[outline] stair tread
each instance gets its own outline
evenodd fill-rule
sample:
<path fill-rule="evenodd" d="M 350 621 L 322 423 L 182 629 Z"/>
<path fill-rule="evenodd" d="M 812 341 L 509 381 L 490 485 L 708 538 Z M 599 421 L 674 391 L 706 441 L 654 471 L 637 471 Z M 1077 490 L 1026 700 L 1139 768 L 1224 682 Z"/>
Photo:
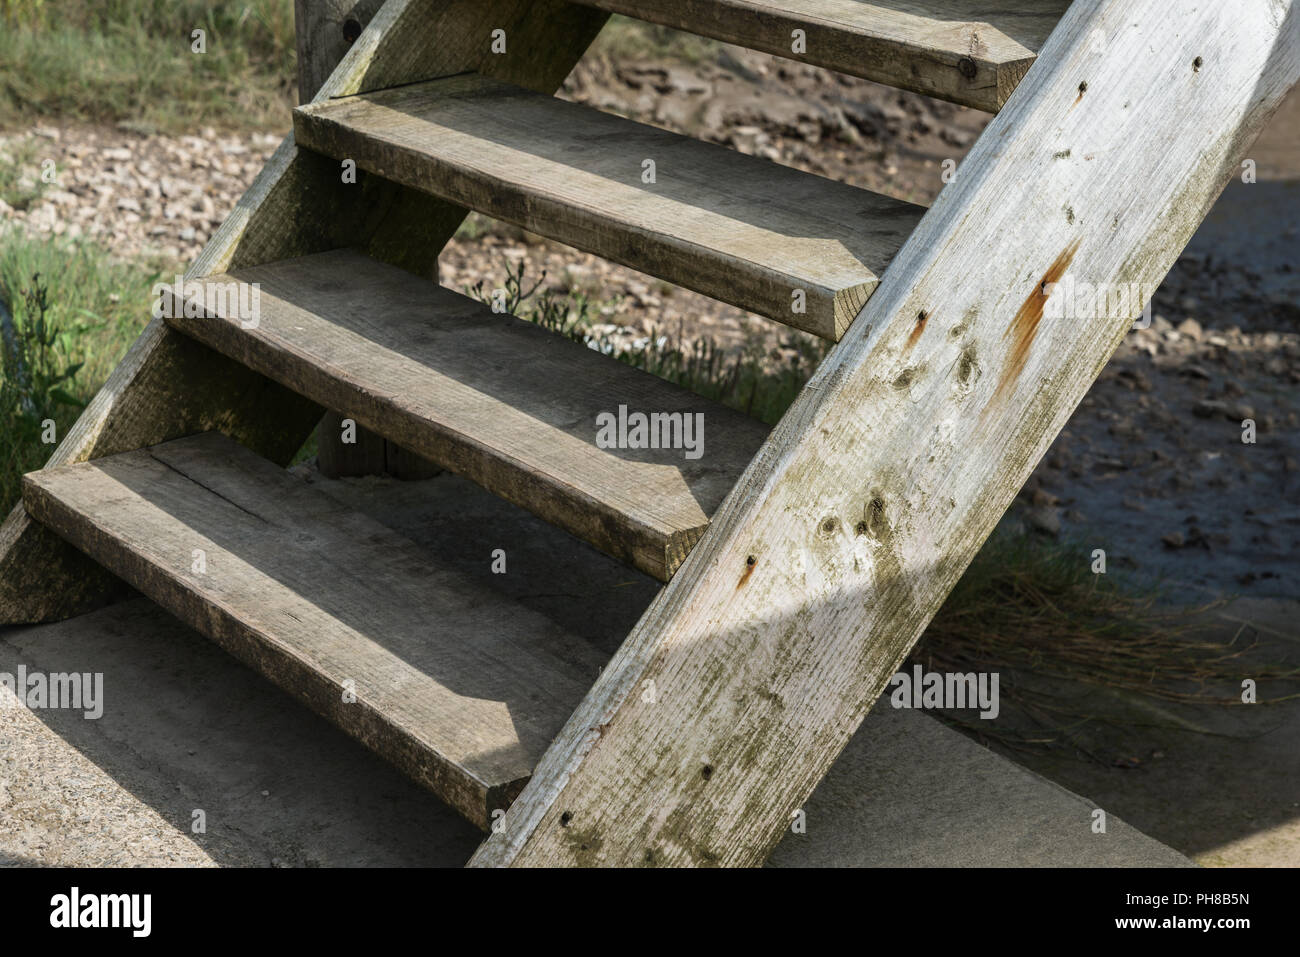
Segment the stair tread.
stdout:
<path fill-rule="evenodd" d="M 925 211 L 919 206 L 474 74 L 461 75 L 298 107 L 293 118 L 297 143 L 336 158 L 354 160 L 360 168 L 821 336 L 837 340 L 876 287 L 880 275 Z M 654 160 L 656 183 L 643 183 L 643 160 Z M 795 290 L 803 290 L 805 311 L 795 312 Z"/>
<path fill-rule="evenodd" d="M 24 477 L 24 501 L 30 513 L 87 554 L 428 786 L 482 828 L 516 796 L 542 754 L 605 663 L 589 646 L 540 616 L 436 561 L 408 540 L 217 433 L 206 433 L 146 449 L 31 473 Z M 196 573 L 194 549 L 204 550 L 206 568 Z M 347 680 L 355 683 L 355 703 L 343 701 Z"/>
<path fill-rule="evenodd" d="M 315 401 L 464 476 L 663 581 L 670 577 L 765 439 L 768 430 L 762 423 L 524 320 L 494 313 L 482 303 L 351 250 L 338 250 L 209 277 L 204 285 L 222 287 L 231 282 L 259 283 L 260 306 L 255 328 L 209 297 L 214 313 L 185 318 L 179 308 L 167 320 L 172 326 Z M 602 411 L 617 416 L 620 405 L 632 412 L 704 414 L 703 455 L 689 460 L 684 449 L 598 448 L 596 418 Z"/>
<path fill-rule="evenodd" d="M 1065 0 L 846 0 L 583 0 L 587 5 L 940 98 L 990 112 L 997 112 L 1022 78 L 1070 2 Z M 792 32 L 804 30 L 804 51 L 794 52 Z"/>

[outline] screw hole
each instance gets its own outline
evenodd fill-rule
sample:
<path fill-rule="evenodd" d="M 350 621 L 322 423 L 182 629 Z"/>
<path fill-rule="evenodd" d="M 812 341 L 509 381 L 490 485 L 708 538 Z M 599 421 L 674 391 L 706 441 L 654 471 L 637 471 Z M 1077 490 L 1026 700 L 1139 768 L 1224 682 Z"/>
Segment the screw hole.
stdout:
<path fill-rule="evenodd" d="M 1078 87 L 1078 91 L 1080 95 L 1085 94 L 1088 88 L 1088 85 L 1086 81 L 1081 81 Z"/>
<path fill-rule="evenodd" d="M 572 819 L 572 813 L 566 811 L 561 814 L 560 822 L 562 827 L 568 827 Z"/>
<path fill-rule="evenodd" d="M 713 769 L 712 765 L 707 764 L 703 766 L 701 773 L 704 780 L 709 780 L 713 773 Z"/>
<path fill-rule="evenodd" d="M 746 559 L 746 565 L 751 567 L 755 565 L 757 560 L 755 556 L 751 554 Z"/>
<path fill-rule="evenodd" d="M 359 37 L 363 29 L 360 22 L 354 18 L 349 18 L 344 21 L 342 29 L 344 38 L 350 45 Z"/>
<path fill-rule="evenodd" d="M 1194 71 L 1198 72 L 1203 64 L 1203 60 L 1201 56 L 1197 56 L 1193 61 L 1193 67 Z"/>

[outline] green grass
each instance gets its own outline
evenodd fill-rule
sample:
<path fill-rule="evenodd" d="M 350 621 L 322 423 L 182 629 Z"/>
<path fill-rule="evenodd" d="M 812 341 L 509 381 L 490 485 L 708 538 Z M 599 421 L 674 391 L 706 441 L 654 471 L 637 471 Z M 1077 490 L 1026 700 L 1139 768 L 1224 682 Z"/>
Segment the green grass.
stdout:
<path fill-rule="evenodd" d="M 116 263 L 91 243 L 32 240 L 16 229 L 0 234 L 0 294 L 13 321 L 0 340 L 0 514 L 6 513 L 17 499 L 21 474 L 42 466 L 55 446 L 43 441 L 43 422 L 54 421 L 56 441 L 60 440 L 150 318 L 150 287 L 170 272 L 163 263 Z"/>
<path fill-rule="evenodd" d="M 119 125 L 144 133 L 193 134 L 206 125 L 226 130 L 284 130 L 297 93 L 293 0 L 0 0 L 0 127 L 74 121 Z M 589 55 L 620 59 L 655 58 L 689 64 L 716 59 L 721 46 L 714 41 L 616 16 L 594 42 Z M 206 53 L 191 52 L 191 34 L 197 27 L 206 31 Z"/>
<path fill-rule="evenodd" d="M 0 126 L 58 119 L 120 124 L 144 131 L 194 134 L 203 126 L 247 129 L 286 128 L 293 99 L 295 66 L 292 0 L 60 0 L 56 3 L 33 0 L 0 0 Z M 206 53 L 191 53 L 191 32 L 198 27 L 206 31 Z"/>

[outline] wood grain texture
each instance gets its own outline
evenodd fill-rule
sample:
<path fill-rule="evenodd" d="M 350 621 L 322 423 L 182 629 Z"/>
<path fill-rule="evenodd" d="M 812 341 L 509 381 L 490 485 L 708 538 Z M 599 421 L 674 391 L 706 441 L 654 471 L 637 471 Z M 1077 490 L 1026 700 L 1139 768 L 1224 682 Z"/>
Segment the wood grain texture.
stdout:
<path fill-rule="evenodd" d="M 382 0 L 295 0 L 294 8 L 298 79 L 298 103 L 310 102 L 382 4 Z M 322 474 L 332 478 L 385 473 L 389 456 L 386 440 L 363 429 L 358 432 L 355 443 L 343 443 L 340 438 L 340 416 L 328 410 L 317 427 L 317 465 Z M 401 452 L 394 446 L 394 454 Z"/>
<path fill-rule="evenodd" d="M 383 0 L 295 0 L 294 4 L 298 81 L 298 99 L 300 103 L 310 102 L 358 37 L 352 36 L 348 26 L 354 25 L 365 28 L 382 4 Z"/>
<path fill-rule="evenodd" d="M 1021 315 L 1068 249 L 1068 273 L 1081 283 L 1159 283 L 1300 71 L 1300 27 L 1291 2 L 1188 6 L 1173 18 L 1166 0 L 1076 0 L 1005 109 L 996 116 L 885 275 L 880 289 L 787 413 L 683 566 L 647 612 L 547 753 L 498 834 L 492 834 L 471 862 L 480 865 L 633 864 L 751 865 L 761 862 L 831 764 L 1131 325 L 1133 314 L 1099 319 Z"/>
<path fill-rule="evenodd" d="M 761 423 L 523 320 L 496 314 L 483 304 L 351 251 L 341 250 L 211 277 L 211 283 L 260 283 L 261 315 L 256 328 L 244 328 L 238 317 L 169 318 L 171 325 L 241 363 L 474 481 L 661 580 L 671 576 L 765 438 L 768 430 Z M 617 412 L 621 404 L 633 412 L 703 415 L 702 456 L 688 460 L 682 448 L 642 449 L 598 448 L 596 415 Z"/>
<path fill-rule="evenodd" d="M 295 133 L 301 145 L 337 158 L 353 158 L 361 168 L 832 340 L 837 339 L 875 288 L 878 277 L 921 216 L 922 207 L 477 75 L 470 74 L 309 105 L 295 111 Z M 643 182 L 643 162 L 654 161 L 655 183 Z M 796 312 L 794 290 L 803 290 L 806 308 Z"/>
<path fill-rule="evenodd" d="M 409 541 L 214 432 L 89 462 L 31 473 L 24 478 L 24 498 L 31 513 L 80 549 L 444 798 L 476 825 L 488 829 L 493 811 L 507 807 L 603 662 L 586 644 L 563 633 L 554 623 L 442 566 Z M 204 566 L 195 571 L 195 549 L 202 551 Z"/>
<path fill-rule="evenodd" d="M 1026 72 L 1043 43 L 1068 6 L 1067 0 L 828 0 L 584 0 L 595 7 L 861 77 L 990 112 L 998 112 Z M 805 51 L 794 52 L 792 31 L 804 30 Z"/>
<path fill-rule="evenodd" d="M 373 177 L 361 176 L 355 185 L 342 184 L 338 163 L 297 148 L 291 135 L 282 143 L 189 270 L 190 277 L 356 244 L 376 257 L 424 275 L 436 275 L 436 255 L 461 222 L 466 210 Z M 234 366 L 156 320 L 150 324 L 49 460 L 51 467 L 148 445 L 197 431 L 221 429 L 278 462 L 301 446 L 322 411 L 255 374 Z M 549 93 L 557 88 L 606 19 L 606 14 L 555 0 L 445 0 L 434 7 L 418 0 L 387 0 L 318 95 L 326 97 L 473 69 Z M 0 527 L 0 624 L 43 621 L 73 615 L 102 601 L 120 587 L 113 577 L 95 569 L 58 539 L 36 525 L 18 506 Z M 490 53 L 490 32 L 498 26 L 508 30 L 511 41 L 504 56 Z"/>

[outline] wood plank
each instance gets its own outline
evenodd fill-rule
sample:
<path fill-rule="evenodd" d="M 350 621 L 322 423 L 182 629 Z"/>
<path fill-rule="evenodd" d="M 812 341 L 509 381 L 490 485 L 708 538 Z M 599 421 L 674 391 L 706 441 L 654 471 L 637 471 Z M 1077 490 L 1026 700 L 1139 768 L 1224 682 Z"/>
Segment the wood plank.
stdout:
<path fill-rule="evenodd" d="M 187 272 L 190 277 L 356 244 L 378 258 L 427 275 L 435 273 L 437 253 L 463 220 L 466 210 L 373 177 L 360 177 L 357 184 L 341 184 L 338 163 L 297 147 L 289 135 Z M 255 374 L 230 364 L 156 320 L 152 322 L 48 460 L 52 467 L 145 446 L 197 431 L 219 428 L 277 462 L 298 449 L 323 411 Z M 317 95 L 326 97 L 473 69 L 549 93 L 559 85 L 605 21 L 606 14 L 557 0 L 445 0 L 433 8 L 419 0 L 387 0 Z M 0 625 L 45 621 L 82 612 L 111 596 L 121 585 L 38 525 L 18 505 L 0 527 Z M 510 40 L 506 54 L 491 53 L 491 30 L 506 29 Z"/>
<path fill-rule="evenodd" d="M 837 339 L 876 286 L 881 273 L 923 213 L 919 206 L 474 74 L 307 105 L 295 111 L 295 133 L 301 145 L 334 157 L 354 159 L 361 168 L 832 340 Z M 655 183 L 643 182 L 643 162 L 655 163 Z M 802 312 L 796 305 L 795 290 L 803 291 Z"/>
<path fill-rule="evenodd" d="M 1069 0 L 817 0 L 583 0 L 602 9 L 928 95 L 989 112 L 1001 109 L 1069 4 Z M 794 30 L 803 30 L 804 52 L 794 50 Z"/>
<path fill-rule="evenodd" d="M 142 450 L 29 474 L 24 479 L 24 497 L 31 514 L 176 615 L 434 791 L 474 823 L 487 830 L 493 810 L 506 808 L 602 664 L 601 656 L 545 618 L 436 563 L 412 542 L 214 432 Z M 204 566 L 196 570 L 195 549 L 202 551 Z"/>
<path fill-rule="evenodd" d="M 528 322 L 492 312 L 488 306 L 352 251 L 341 250 L 211 277 L 205 290 L 242 282 L 260 284 L 260 308 L 256 328 L 248 328 L 231 309 L 184 318 L 184 308 L 173 308 L 169 324 L 241 363 L 472 480 L 661 580 L 667 580 L 701 535 L 711 515 L 764 440 L 768 430 L 761 423 Z M 628 411 L 702 417 L 700 456 L 690 459 L 683 448 L 609 449 L 597 447 L 597 415 L 606 411 L 616 416 L 621 405 Z"/>
<path fill-rule="evenodd" d="M 1197 6 L 1171 18 L 1166 0 L 1076 0 L 1008 105 L 992 122 L 892 265 L 884 284 L 787 413 L 678 573 L 652 605 L 542 760 L 527 788 L 473 860 L 480 865 L 631 864 L 756 864 L 764 858 L 833 761 L 1128 330 L 1141 305 L 1101 319 L 1045 315 L 1042 283 L 1058 275 L 1093 284 L 1138 283 L 1147 297 L 1169 269 L 1270 114 L 1300 75 L 1300 12 L 1292 2 Z"/>

